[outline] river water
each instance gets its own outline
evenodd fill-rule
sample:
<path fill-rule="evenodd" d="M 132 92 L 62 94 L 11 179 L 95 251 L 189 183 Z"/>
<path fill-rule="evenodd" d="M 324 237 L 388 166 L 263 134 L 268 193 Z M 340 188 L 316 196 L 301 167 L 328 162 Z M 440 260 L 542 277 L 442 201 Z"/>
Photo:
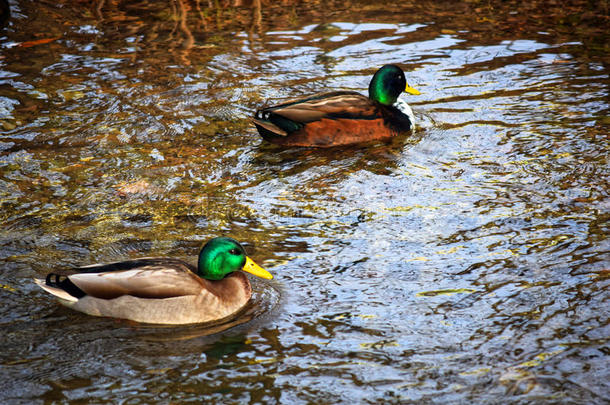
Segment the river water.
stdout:
<path fill-rule="evenodd" d="M 534 2 L 516 10 L 514 2 L 286 2 L 273 5 L 250 2 L 39 1 L 11 0 L 12 17 L 0 34 L 0 343 L 0 402 L 5 403 L 453 403 L 601 403 L 610 401 L 608 278 L 610 266 L 608 176 L 609 93 L 607 8 L 579 9 L 580 2 Z M 161 327 L 87 316 L 60 306 L 31 280 L 64 267 L 145 256 L 171 256 L 193 261 L 202 242 L 222 234 L 242 240 L 251 257 L 275 274 L 274 281 L 254 281 L 255 295 L 246 312 L 227 323 L 211 326 Z M 262 141 L 248 119 L 259 106 L 324 91 L 344 89 L 365 92 L 374 70 L 386 63 L 399 64 L 421 96 L 407 96 L 417 118 L 417 131 L 385 142 L 324 150 L 276 147 Z"/>

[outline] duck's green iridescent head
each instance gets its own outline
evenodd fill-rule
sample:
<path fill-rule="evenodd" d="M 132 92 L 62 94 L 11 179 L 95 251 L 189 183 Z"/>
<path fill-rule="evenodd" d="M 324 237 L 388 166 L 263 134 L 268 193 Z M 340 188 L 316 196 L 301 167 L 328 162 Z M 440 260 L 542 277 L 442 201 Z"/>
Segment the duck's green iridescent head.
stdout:
<path fill-rule="evenodd" d="M 236 271 L 241 270 L 248 272 L 262 278 L 269 279 L 273 278 L 271 274 L 259 266 L 247 256 L 245 250 L 238 242 L 231 238 L 225 237 L 218 237 L 210 240 L 203 246 L 199 255 L 198 266 L 198 274 L 203 278 L 210 280 L 219 280 Z"/>
<path fill-rule="evenodd" d="M 401 68 L 395 65 L 384 65 L 375 73 L 369 85 L 369 98 L 380 103 L 381 104 L 389 106 L 395 103 L 398 97 L 403 91 L 412 94 L 417 95 L 421 93 L 408 85 L 406 81 L 404 73 Z"/>

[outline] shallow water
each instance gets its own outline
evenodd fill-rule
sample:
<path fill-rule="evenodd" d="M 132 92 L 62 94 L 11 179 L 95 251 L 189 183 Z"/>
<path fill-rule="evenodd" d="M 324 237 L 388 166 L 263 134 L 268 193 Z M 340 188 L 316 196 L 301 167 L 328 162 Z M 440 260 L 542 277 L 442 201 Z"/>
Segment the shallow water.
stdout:
<path fill-rule="evenodd" d="M 408 403 L 600 403 L 610 400 L 608 361 L 608 129 L 608 34 L 592 12 L 583 13 L 569 4 L 513 11 L 509 2 L 423 2 L 381 6 L 364 2 L 260 6 L 257 1 L 240 6 L 194 2 L 59 2 L 12 1 L 12 20 L 0 35 L 0 218 L 0 320 L 1 324 L 0 403 L 89 402 Z M 256 282 L 254 302 L 236 320 L 217 326 L 158 327 L 85 316 L 60 306 L 31 282 L 54 269 L 154 254 L 193 259 L 201 243 L 221 233 L 243 241 L 250 255 L 276 275 L 272 282 Z M 398 63 L 422 95 L 407 97 L 419 121 L 416 132 L 388 142 L 325 150 L 279 148 L 263 143 L 247 118 L 267 100 L 277 102 L 319 91 L 345 89 L 365 92 L 373 72 L 384 63 Z"/>

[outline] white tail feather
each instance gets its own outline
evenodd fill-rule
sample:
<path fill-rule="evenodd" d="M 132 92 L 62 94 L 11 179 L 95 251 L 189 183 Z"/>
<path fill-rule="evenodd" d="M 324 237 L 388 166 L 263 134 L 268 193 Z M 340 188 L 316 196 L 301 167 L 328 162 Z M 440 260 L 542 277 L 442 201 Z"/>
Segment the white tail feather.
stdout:
<path fill-rule="evenodd" d="M 34 279 L 35 283 L 43 289 L 49 293 L 63 300 L 71 302 L 77 302 L 79 299 L 69 294 L 65 291 L 59 288 L 54 287 L 46 285 L 45 280 L 39 279 Z"/>

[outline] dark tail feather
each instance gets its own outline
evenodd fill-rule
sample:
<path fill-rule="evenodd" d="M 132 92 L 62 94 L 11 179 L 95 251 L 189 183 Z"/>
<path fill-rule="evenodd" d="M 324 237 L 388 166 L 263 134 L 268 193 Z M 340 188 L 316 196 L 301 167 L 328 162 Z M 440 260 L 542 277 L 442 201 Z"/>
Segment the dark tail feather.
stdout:
<path fill-rule="evenodd" d="M 273 143 L 275 139 L 280 139 L 285 138 L 288 134 L 283 130 L 272 123 L 267 121 L 258 120 L 253 118 L 252 121 L 256 127 L 260 135 L 266 140 Z"/>
<path fill-rule="evenodd" d="M 84 292 L 73 283 L 69 280 L 68 276 L 63 275 L 55 273 L 50 273 L 46 276 L 45 283 L 46 285 L 64 290 L 69 294 L 79 299 L 85 296 L 87 294 Z"/>

